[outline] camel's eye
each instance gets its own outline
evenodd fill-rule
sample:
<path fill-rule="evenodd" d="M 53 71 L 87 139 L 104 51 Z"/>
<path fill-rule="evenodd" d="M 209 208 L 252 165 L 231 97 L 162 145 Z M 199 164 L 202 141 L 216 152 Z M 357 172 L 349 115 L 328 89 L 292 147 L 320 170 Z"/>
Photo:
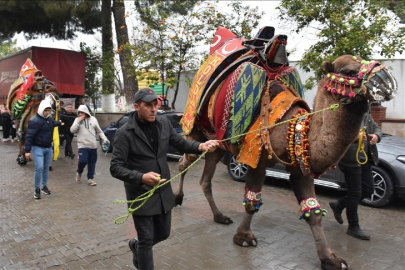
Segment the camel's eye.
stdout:
<path fill-rule="evenodd" d="M 342 68 L 339 72 L 341 74 L 347 76 L 355 77 L 357 76 L 359 71 L 360 65 L 355 64 L 353 65 L 349 65 Z"/>

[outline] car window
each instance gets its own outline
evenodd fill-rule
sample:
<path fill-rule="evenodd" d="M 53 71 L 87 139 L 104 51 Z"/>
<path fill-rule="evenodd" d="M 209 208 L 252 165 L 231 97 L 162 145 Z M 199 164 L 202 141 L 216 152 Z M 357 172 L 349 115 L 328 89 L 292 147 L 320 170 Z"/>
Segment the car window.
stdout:
<path fill-rule="evenodd" d="M 123 127 L 122 126 L 126 123 L 127 123 L 129 119 L 129 115 L 125 115 L 119 120 L 118 120 L 117 124 L 117 128 Z"/>

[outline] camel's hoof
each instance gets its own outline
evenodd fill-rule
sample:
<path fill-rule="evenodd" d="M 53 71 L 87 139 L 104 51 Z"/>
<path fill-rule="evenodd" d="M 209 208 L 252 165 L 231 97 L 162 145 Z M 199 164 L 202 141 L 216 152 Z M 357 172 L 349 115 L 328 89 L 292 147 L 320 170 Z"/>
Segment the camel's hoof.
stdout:
<path fill-rule="evenodd" d="M 243 247 L 247 247 L 251 246 L 256 247 L 257 245 L 257 240 L 255 236 L 252 234 L 238 233 L 234 235 L 233 239 L 234 243 L 238 245 Z"/>
<path fill-rule="evenodd" d="M 183 197 L 185 196 L 179 195 L 175 195 L 175 206 L 179 206 L 177 205 L 181 206 L 183 201 Z"/>
<path fill-rule="evenodd" d="M 219 216 L 214 216 L 214 221 L 218 223 L 228 225 L 233 223 L 232 219 L 226 216 L 222 215 L 217 215 Z"/>
<path fill-rule="evenodd" d="M 337 258 L 335 255 L 335 259 L 332 261 L 322 262 L 321 267 L 324 270 L 349 270 L 349 267 L 346 261 L 340 258 Z"/>

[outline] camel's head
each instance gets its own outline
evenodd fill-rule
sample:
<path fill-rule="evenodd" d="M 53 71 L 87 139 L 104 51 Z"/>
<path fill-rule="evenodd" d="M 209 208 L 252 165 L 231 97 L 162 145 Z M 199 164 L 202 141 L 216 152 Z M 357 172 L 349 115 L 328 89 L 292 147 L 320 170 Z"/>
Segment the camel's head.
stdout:
<path fill-rule="evenodd" d="M 35 95 L 35 92 L 40 93 L 45 93 L 43 94 L 50 93 L 54 93 L 58 95 L 60 95 L 60 93 L 56 87 L 53 82 L 49 81 L 42 73 L 40 70 L 37 70 L 34 74 L 34 82 L 31 89 L 34 93 Z"/>
<path fill-rule="evenodd" d="M 386 66 L 376 61 L 368 61 L 362 60 L 360 56 L 344 55 L 331 62 L 327 61 L 323 63 L 323 67 L 327 74 L 328 79 L 324 86 L 324 88 L 334 94 L 338 94 L 346 97 L 353 98 L 356 96 L 363 96 L 371 102 L 380 101 L 388 101 L 394 98 L 398 87 L 396 80 Z"/>

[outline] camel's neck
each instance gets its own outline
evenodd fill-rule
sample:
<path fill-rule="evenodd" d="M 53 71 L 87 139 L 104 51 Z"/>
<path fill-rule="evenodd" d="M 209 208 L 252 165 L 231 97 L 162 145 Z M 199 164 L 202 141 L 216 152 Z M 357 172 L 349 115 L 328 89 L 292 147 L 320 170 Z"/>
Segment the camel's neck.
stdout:
<path fill-rule="evenodd" d="M 327 110 L 313 115 L 310 122 L 310 129 L 308 133 L 308 137 L 310 146 L 310 164 L 311 168 L 314 173 L 321 173 L 325 171 L 331 166 L 337 163 L 344 154 L 351 143 L 357 138 L 364 115 L 368 109 L 368 102 L 363 98 L 356 98 L 352 103 L 347 105 L 339 104 L 339 107 L 335 111 Z M 329 107 L 333 104 L 339 103 L 339 96 L 330 93 L 323 89 L 324 82 L 322 80 L 314 101 L 314 111 Z"/>

